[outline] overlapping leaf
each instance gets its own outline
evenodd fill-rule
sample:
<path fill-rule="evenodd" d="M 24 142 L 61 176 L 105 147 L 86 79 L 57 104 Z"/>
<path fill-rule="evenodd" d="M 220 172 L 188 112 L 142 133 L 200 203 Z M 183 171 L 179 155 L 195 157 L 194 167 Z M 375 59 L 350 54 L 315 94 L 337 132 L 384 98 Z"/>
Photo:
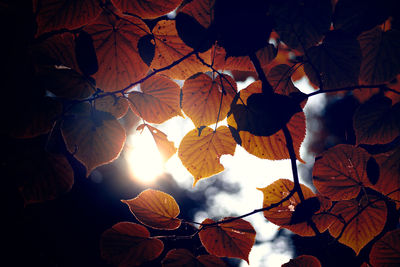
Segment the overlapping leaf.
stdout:
<path fill-rule="evenodd" d="M 141 92 L 136 92 L 138 91 L 131 92 L 129 96 L 131 109 L 139 116 L 145 120 L 152 123 L 161 123 L 175 116 L 182 115 L 180 108 L 180 88 L 178 84 L 165 76 L 158 75 L 154 75 L 142 83 L 141 84 Z"/>
<path fill-rule="evenodd" d="M 282 265 L 282 267 L 321 267 L 321 264 L 319 260 L 315 257 L 311 255 L 303 255 L 299 256 L 294 259 L 292 259 L 288 262 Z"/>
<path fill-rule="evenodd" d="M 194 185 L 201 179 L 210 177 L 224 170 L 223 166 L 220 162 L 220 157 L 225 154 L 233 155 L 236 147 L 236 143 L 232 137 L 228 127 L 224 126 L 220 126 L 215 131 L 208 127 L 201 130 L 201 134 L 195 129 L 186 134 L 181 141 L 178 151 L 178 155 L 182 162 L 182 163 L 194 177 Z"/>
<path fill-rule="evenodd" d="M 331 89 L 357 85 L 359 76 L 362 56 L 359 43 L 355 38 L 347 36 L 339 32 L 330 32 L 325 38 L 322 44 L 309 48 L 307 52 L 308 61 L 305 65 L 305 72 L 312 83 L 325 89 Z"/>
<path fill-rule="evenodd" d="M 128 100 L 125 98 L 117 97 L 113 95 L 109 95 L 95 100 L 95 106 L 97 110 L 99 110 L 110 113 L 112 115 L 116 118 L 118 119 L 124 116 L 126 113 L 129 107 Z"/>
<path fill-rule="evenodd" d="M 331 212 L 345 221 L 337 219 L 329 228 L 329 231 L 332 236 L 338 239 L 339 242 L 352 248 L 358 256 L 360 251 L 364 246 L 381 232 L 386 222 L 387 210 L 385 202 L 382 200 L 378 200 L 372 196 L 364 196 L 359 202 L 356 200 L 347 200 L 336 203 Z"/>
<path fill-rule="evenodd" d="M 387 233 L 373 245 L 369 256 L 370 262 L 374 267 L 393 266 L 400 266 L 400 229 L 396 229 Z"/>
<path fill-rule="evenodd" d="M 392 107 L 390 98 L 382 97 L 384 98 L 378 98 L 372 99 L 361 105 L 356 111 L 354 115 L 353 124 L 355 132 L 357 144 L 385 144 L 390 142 L 398 136 L 400 135 L 400 104 L 398 103 L 393 106 Z"/>
<path fill-rule="evenodd" d="M 255 242 L 256 232 L 250 223 L 242 219 L 240 219 L 210 227 L 204 225 L 216 223 L 210 219 L 205 219 L 202 223 L 202 228 L 199 234 L 200 239 L 203 245 L 210 254 L 220 257 L 230 257 L 239 258 L 245 260 L 249 263 L 248 256 Z M 229 217 L 222 219 L 227 221 L 231 218 Z"/>
<path fill-rule="evenodd" d="M 155 54 L 154 59 L 151 65 L 152 69 L 157 69 L 166 68 L 162 73 L 174 79 L 184 80 L 193 75 L 199 72 L 205 72 L 210 69 L 201 62 L 195 55 L 191 55 L 191 56 L 182 60 L 180 60 L 194 50 L 182 42 L 178 34 L 175 25 L 175 21 L 171 20 L 162 20 L 157 23 L 153 30 L 153 33 L 155 41 Z M 210 52 L 209 51 L 200 55 L 209 65 L 210 61 Z M 167 67 L 174 63 L 174 66 L 167 68 Z"/>
<path fill-rule="evenodd" d="M 345 200 L 355 198 L 363 187 L 370 186 L 366 170 L 367 166 L 367 162 L 370 156 L 364 149 L 350 145 L 340 144 L 322 153 L 316 160 L 313 171 L 313 183 L 319 192 L 333 200 Z"/>
<path fill-rule="evenodd" d="M 145 23 L 140 19 L 135 17 L 122 15 L 118 16 L 104 12 L 91 24 L 83 29 L 91 35 L 99 64 L 99 69 L 94 75 L 97 86 L 106 91 L 113 91 L 122 89 L 144 77 L 149 69 L 148 65 L 143 61 L 138 50 L 138 43 L 141 37 L 148 35 L 150 31 Z"/>
<path fill-rule="evenodd" d="M 219 258 L 213 255 L 201 255 L 196 257 L 189 251 L 185 249 L 174 249 L 169 251 L 165 257 L 162 262 L 162 267 L 173 267 L 190 266 L 207 267 L 211 267 L 226 266 L 226 264 Z"/>
<path fill-rule="evenodd" d="M 136 131 L 143 130 L 145 126 L 146 127 L 147 127 L 152 135 L 155 142 L 159 151 L 163 157 L 164 161 L 166 161 L 176 153 L 177 149 L 172 141 L 169 141 L 166 134 L 154 127 L 147 124 L 142 124 L 137 127 Z"/>
<path fill-rule="evenodd" d="M 152 19 L 166 14 L 174 10 L 183 0 L 166 0 L 162 1 L 156 0 L 137 0 L 133 1 L 127 0 L 112 0 L 113 4 L 122 11 L 134 14 L 144 19 Z"/>
<path fill-rule="evenodd" d="M 193 76 L 186 80 L 182 88 L 182 108 L 186 115 L 188 115 L 197 128 L 203 126 L 207 126 L 218 122 L 225 119 L 230 108 L 230 105 L 237 91 L 236 82 L 229 76 L 224 74 L 213 79 L 205 74 L 201 73 Z"/>
<path fill-rule="evenodd" d="M 164 249 L 164 245 L 162 241 L 158 239 L 150 237 L 150 234 L 146 227 L 138 224 L 127 222 L 121 222 L 116 224 L 111 228 L 106 230 L 101 237 L 100 244 L 101 256 L 111 263 L 120 267 L 138 266 L 145 262 L 150 261 L 158 257 Z"/>
<path fill-rule="evenodd" d="M 383 32 L 380 27 L 375 27 L 369 31 L 365 32 L 358 37 L 362 52 L 363 57 L 361 65 L 360 78 L 364 83 L 371 84 L 378 84 L 393 80 L 400 71 L 400 31 L 396 30 L 390 30 L 386 32 Z"/>
<path fill-rule="evenodd" d="M 34 0 L 33 5 L 35 13 L 37 13 L 37 20 L 38 28 L 37 35 L 47 32 L 62 29 L 74 29 L 87 24 L 98 16 L 102 9 L 99 2 L 95 0 L 41 0 L 43 1 Z"/>
<path fill-rule="evenodd" d="M 157 229 L 168 230 L 172 230 L 176 229 L 180 226 L 181 222 L 180 220 L 176 218 L 180 212 L 179 207 L 174 198 L 168 194 L 161 191 L 156 190 L 152 189 L 148 189 L 143 191 L 135 198 L 128 200 L 122 200 L 122 202 L 128 205 L 130 210 L 140 222 L 150 227 Z"/>
<path fill-rule="evenodd" d="M 240 145 L 248 152 L 258 157 L 273 160 L 277 160 L 290 158 L 286 145 L 286 140 L 283 131 L 279 130 L 278 132 L 270 136 L 256 136 L 247 131 L 239 131 L 238 137 L 235 137 Z M 297 112 L 290 120 L 287 124 L 287 126 L 292 136 L 293 140 L 294 149 L 298 160 L 303 161 L 300 157 L 299 150 L 305 136 L 305 116 L 303 112 Z M 239 104 L 247 104 L 247 100 L 251 94 L 261 93 L 261 81 L 256 81 L 248 86 L 248 87 L 240 91 L 240 97 L 236 103 Z M 233 115 L 228 115 L 228 122 L 229 126 L 237 130 L 237 124 Z M 270 114 L 271 118 L 276 114 Z"/>
<path fill-rule="evenodd" d="M 324 232 L 329 226 L 333 222 L 331 216 L 326 214 L 317 214 L 315 213 L 328 210 L 331 204 L 328 200 L 316 196 L 309 188 L 304 185 L 300 185 L 305 199 L 302 203 L 299 196 L 296 192 L 287 200 L 277 206 L 264 211 L 264 217 L 273 223 L 288 229 L 301 236 L 312 236 L 316 234 L 307 221 L 312 220 L 316 225 L 320 232 Z M 293 182 L 287 179 L 279 179 L 267 187 L 258 189 L 263 192 L 263 208 L 278 204 L 289 195 L 294 186 Z M 307 203 L 308 201 L 310 205 L 306 204 Z"/>
<path fill-rule="evenodd" d="M 110 114 L 102 111 L 94 110 L 86 110 L 80 113 L 67 116 L 62 123 L 62 134 L 69 152 L 76 158 L 85 165 L 88 176 L 93 169 L 99 166 L 110 162 L 116 159 L 119 155 L 125 142 L 126 136 L 125 130 L 119 122 Z"/>

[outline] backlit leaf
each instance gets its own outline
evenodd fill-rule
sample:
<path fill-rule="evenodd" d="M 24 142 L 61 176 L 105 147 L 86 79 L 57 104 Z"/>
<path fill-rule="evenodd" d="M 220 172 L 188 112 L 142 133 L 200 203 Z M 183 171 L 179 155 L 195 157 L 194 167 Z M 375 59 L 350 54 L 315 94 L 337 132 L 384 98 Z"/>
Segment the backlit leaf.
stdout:
<path fill-rule="evenodd" d="M 400 135 L 400 104 L 398 103 L 392 107 L 390 98 L 383 97 L 385 98 L 374 98 L 359 106 L 354 115 L 353 122 L 356 138 L 356 144 L 385 144 L 390 142 L 398 136 Z"/>
<path fill-rule="evenodd" d="M 205 219 L 202 223 L 202 227 L 199 236 L 202 244 L 210 254 L 220 257 L 228 257 L 239 258 L 245 260 L 249 263 L 248 256 L 255 242 L 256 232 L 250 223 L 242 219 L 235 220 L 231 222 L 225 223 L 210 227 L 204 225 L 214 223 L 216 222 L 210 219 Z M 222 220 L 230 219 L 232 217 L 227 217 Z"/>
<path fill-rule="evenodd" d="M 330 32 L 325 38 L 322 44 L 307 49 L 308 63 L 305 63 L 305 72 L 312 83 L 321 87 L 320 82 L 322 82 L 324 89 L 331 89 L 357 85 L 362 57 L 359 43 L 355 38 L 347 36 L 339 32 Z"/>
<path fill-rule="evenodd" d="M 165 161 L 166 161 L 176 153 L 177 149 L 172 141 L 167 140 L 167 135 L 158 129 L 147 124 L 142 124 L 137 127 L 136 131 L 143 130 L 145 126 L 146 127 L 148 128 L 153 137 L 158 149 L 162 156 L 164 160 Z"/>
<path fill-rule="evenodd" d="M 112 0 L 111 2 L 118 8 L 122 11 L 134 14 L 144 19 L 152 19 L 166 14 L 173 11 L 174 9 L 178 7 L 182 0 L 162 0 L 164 1 L 156 0 L 137 0 L 133 1 L 129 0 Z"/>
<path fill-rule="evenodd" d="M 344 144 L 340 144 L 322 153 L 316 160 L 313 170 L 313 182 L 318 191 L 332 200 L 343 200 L 355 198 L 363 187 L 370 185 L 366 171 L 369 154 L 362 148 Z"/>
<path fill-rule="evenodd" d="M 192 16 L 199 24 L 205 28 L 211 27 L 210 26 L 214 17 L 214 8 L 215 0 L 195 0 L 197 1 L 192 1 L 185 4 L 183 8 L 179 11 Z"/>
<path fill-rule="evenodd" d="M 131 92 L 129 96 L 131 109 L 139 116 L 145 120 L 152 123 L 161 123 L 177 115 L 181 115 L 180 104 L 180 88 L 178 84 L 165 76 L 158 75 L 154 75 L 142 83 L 140 88 L 142 92 L 136 92 L 138 91 Z"/>
<path fill-rule="evenodd" d="M 201 126 L 206 126 L 213 124 L 226 118 L 226 116 L 230 108 L 230 105 L 237 91 L 236 83 L 229 75 L 218 76 L 213 79 L 207 75 L 202 73 L 201 74 L 195 75 L 186 80 L 182 88 L 182 108 L 185 113 L 194 123 L 197 128 Z"/>
<path fill-rule="evenodd" d="M 267 78 L 276 93 L 279 93 L 284 95 L 288 95 L 291 93 L 295 92 L 299 92 L 299 91 L 294 85 L 291 79 L 291 75 L 294 71 L 289 65 L 283 64 L 279 64 L 270 69 L 270 70 L 267 75 Z"/>
<path fill-rule="evenodd" d="M 346 223 L 345 229 L 342 220 L 336 220 L 329 228 L 329 232 L 333 237 L 337 238 L 341 235 L 338 241 L 352 248 L 358 256 L 360 251 L 364 246 L 381 232 L 386 222 L 387 210 L 385 202 L 381 200 L 376 200 L 376 198 L 372 196 L 365 196 L 359 202 L 356 200 L 347 200 L 336 203 L 331 212 L 342 218 Z"/>
<path fill-rule="evenodd" d="M 113 95 L 108 96 L 100 98 L 97 98 L 94 103 L 97 110 L 99 110 L 107 112 L 114 116 L 114 117 L 118 119 L 124 116 L 126 113 L 129 107 L 128 100 L 125 98 L 117 97 Z"/>
<path fill-rule="evenodd" d="M 188 54 L 194 50 L 186 45 L 179 37 L 176 29 L 174 20 L 162 20 L 157 23 L 153 30 L 153 33 L 156 47 L 155 54 L 151 67 L 154 69 L 158 69 L 167 67 Z M 162 73 L 174 79 L 184 80 L 193 75 L 199 72 L 205 72 L 209 70 L 209 68 L 201 63 L 194 54 L 192 55 L 175 66 L 163 71 Z M 205 59 L 210 59 L 210 52 L 206 52 L 200 55 L 207 63 L 211 63 Z"/>
<path fill-rule="evenodd" d="M 240 143 L 239 144 L 248 152 L 258 157 L 273 160 L 287 159 L 290 158 L 286 145 L 286 140 L 283 131 L 279 130 L 278 132 L 270 136 L 256 136 L 247 131 L 239 131 Z M 293 140 L 294 149 L 298 160 L 303 161 L 300 157 L 299 150 L 305 136 L 305 116 L 303 112 L 297 112 L 290 120 L 287 126 L 292 136 Z M 248 86 L 248 87 L 240 91 L 240 97 L 236 103 L 239 104 L 247 104 L 247 100 L 249 96 L 255 93 L 261 93 L 261 81 L 256 81 Z M 233 115 L 228 115 L 228 122 L 229 126 L 237 130 L 237 124 Z M 275 116 L 276 114 L 272 112 L 271 116 Z"/>
<path fill-rule="evenodd" d="M 99 65 L 99 70 L 93 76 L 96 80 L 96 85 L 103 90 L 108 92 L 122 89 L 128 86 L 132 83 L 144 77 L 149 69 L 148 65 L 143 61 L 138 50 L 138 43 L 141 37 L 148 35 L 150 31 L 144 22 L 138 18 L 130 16 L 124 16 L 122 15 L 118 18 L 112 14 L 104 12 L 91 24 L 83 29 L 91 35 L 96 52 Z"/>
<path fill-rule="evenodd" d="M 37 18 L 38 30 L 37 35 L 47 32 L 62 29 L 74 29 L 87 24 L 98 16 L 102 9 L 98 1 L 94 0 L 34 0 L 33 3 L 34 11 L 37 12 Z"/>
<path fill-rule="evenodd" d="M 145 262 L 150 261 L 158 257 L 164 249 L 164 245 L 162 241 L 155 238 L 151 238 L 148 230 L 143 226 L 138 224 L 127 222 L 121 222 L 116 224 L 111 228 L 106 230 L 101 236 L 100 245 L 101 256 L 114 265 L 121 267 L 138 266 Z"/>
<path fill-rule="evenodd" d="M 220 157 L 225 154 L 233 155 L 236 147 L 236 143 L 232 137 L 228 127 L 224 126 L 219 126 L 216 131 L 208 127 L 202 129 L 200 136 L 199 131 L 195 129 L 186 134 L 183 138 L 178 149 L 178 155 L 182 162 L 182 163 L 194 177 L 194 185 L 201 179 L 210 177 L 224 170 L 223 166 L 220 162 Z"/>
<path fill-rule="evenodd" d="M 93 169 L 99 166 L 110 162 L 116 159 L 119 155 L 125 142 L 126 136 L 125 130 L 122 126 L 113 116 L 108 113 L 96 110 L 92 110 L 78 114 L 74 114 L 66 117 L 62 124 L 62 134 L 69 152 L 76 158 L 85 165 L 87 172 L 87 177 Z"/>
<path fill-rule="evenodd" d="M 169 251 L 165 257 L 162 262 L 162 267 L 180 267 L 184 266 L 211 267 L 226 266 L 224 262 L 219 258 L 213 255 L 202 255 L 195 257 L 189 250 L 183 249 L 174 249 Z"/>
<path fill-rule="evenodd" d="M 330 203 L 321 197 L 318 197 L 319 205 L 315 205 L 316 195 L 309 188 L 304 185 L 300 185 L 306 202 L 313 204 L 308 207 L 301 202 L 299 195 L 295 193 L 287 200 L 278 206 L 264 211 L 264 217 L 271 222 L 275 224 L 290 230 L 295 233 L 302 236 L 312 236 L 316 234 L 306 221 L 310 218 L 316 225 L 320 232 L 324 232 L 332 222 L 331 216 L 324 214 L 325 215 L 315 213 L 328 210 L 330 206 Z M 264 188 L 258 188 L 263 194 L 263 208 L 265 208 L 280 202 L 289 195 L 294 186 L 293 182 L 287 179 L 280 179 Z M 300 211 L 296 210 L 300 204 Z"/>
<path fill-rule="evenodd" d="M 147 226 L 157 229 L 168 230 L 172 230 L 176 229 L 180 226 L 181 222 L 180 220 L 176 218 L 180 212 L 179 207 L 174 198 L 168 194 L 160 191 L 151 189 L 146 189 L 148 190 L 143 191 L 135 198 L 128 200 L 122 200 L 122 202 L 128 205 L 130 210 L 135 216 L 139 221 Z"/>
<path fill-rule="evenodd" d="M 282 265 L 282 267 L 321 267 L 321 264 L 319 260 L 315 257 L 311 255 L 303 255 L 299 256 L 294 259 L 292 259 L 288 262 Z"/>
<path fill-rule="evenodd" d="M 373 245 L 369 256 L 370 262 L 374 267 L 378 267 L 399 266 L 400 264 L 400 229 L 396 229 L 387 233 Z"/>

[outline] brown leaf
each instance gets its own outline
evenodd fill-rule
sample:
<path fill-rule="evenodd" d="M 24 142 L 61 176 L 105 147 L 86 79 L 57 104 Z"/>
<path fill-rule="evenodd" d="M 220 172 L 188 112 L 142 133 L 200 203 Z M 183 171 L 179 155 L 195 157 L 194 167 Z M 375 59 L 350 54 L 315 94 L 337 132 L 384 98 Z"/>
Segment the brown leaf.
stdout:
<path fill-rule="evenodd" d="M 210 254 L 220 257 L 230 257 L 243 259 L 249 263 L 248 256 L 255 242 L 256 232 L 250 223 L 242 219 L 235 220 L 231 222 L 225 223 L 210 227 L 204 225 L 214 223 L 216 222 L 210 219 L 205 219 L 202 223 L 202 227 L 199 236 L 202 244 Z M 222 220 L 228 220 L 232 217 L 227 217 Z"/>
<path fill-rule="evenodd" d="M 139 221 L 147 226 L 157 229 L 166 230 L 172 230 L 176 229 L 180 226 L 181 222 L 180 220 L 176 218 L 180 212 L 179 207 L 174 198 L 168 194 L 157 190 L 152 189 L 148 189 L 143 191 L 135 198 L 128 200 L 122 200 L 122 202 L 128 205 L 130 210 L 135 216 Z"/>
<path fill-rule="evenodd" d="M 224 170 L 223 166 L 220 162 L 220 157 L 225 154 L 233 155 L 236 147 L 236 143 L 232 137 L 228 127 L 224 126 L 221 126 L 215 131 L 208 127 L 201 130 L 201 134 L 199 136 L 199 131 L 195 129 L 186 134 L 181 141 L 178 151 L 179 158 L 181 159 L 182 163 L 194 177 L 194 186 L 200 179 L 207 178 Z"/>
<path fill-rule="evenodd" d="M 282 265 L 282 267 L 321 267 L 321 265 L 320 261 L 316 257 L 309 255 L 302 255 L 295 258 L 296 259 L 291 259 L 290 261 Z"/>
<path fill-rule="evenodd" d="M 182 0 L 166 0 L 162 1 L 156 0 L 137 0 L 133 1 L 127 0 L 112 0 L 111 2 L 118 8 L 122 11 L 134 14 L 144 19 L 153 19 L 161 16 L 173 11 L 174 9 L 178 7 Z"/>
<path fill-rule="evenodd" d="M 395 266 L 400 266 L 400 229 L 396 229 L 387 233 L 373 245 L 369 256 L 370 262 L 374 267 Z"/>
<path fill-rule="evenodd" d="M 101 237 L 100 244 L 101 256 L 111 263 L 120 267 L 138 266 L 145 262 L 150 261 L 158 257 L 164 249 L 164 245 L 162 241 L 158 239 L 150 237 L 150 233 L 145 227 L 138 224 L 127 222 L 121 222 L 116 224 L 111 228 L 106 230 Z"/>
<path fill-rule="evenodd" d="M 211 267 L 226 266 L 224 262 L 219 258 L 213 255 L 202 255 L 195 257 L 189 250 L 183 249 L 172 249 L 166 255 L 162 262 L 162 267 L 173 267 L 190 266 L 207 267 Z"/>
<path fill-rule="evenodd" d="M 94 103 L 97 110 L 99 110 L 110 113 L 112 115 L 116 118 L 118 119 L 122 117 L 126 114 L 129 107 L 128 100 L 125 98 L 117 97 L 114 95 L 110 95 L 108 96 L 96 99 Z"/>
<path fill-rule="evenodd" d="M 364 149 L 350 145 L 340 144 L 322 153 L 316 160 L 313 170 L 313 182 L 318 191 L 332 200 L 345 200 L 355 198 L 363 187 L 370 186 L 366 170 L 368 160 L 370 156 Z"/>

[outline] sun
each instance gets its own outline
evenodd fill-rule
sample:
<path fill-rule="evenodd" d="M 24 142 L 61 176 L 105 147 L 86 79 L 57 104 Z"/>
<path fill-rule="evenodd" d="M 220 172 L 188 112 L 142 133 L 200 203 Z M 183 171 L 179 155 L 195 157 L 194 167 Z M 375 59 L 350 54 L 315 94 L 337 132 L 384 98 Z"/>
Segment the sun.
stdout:
<path fill-rule="evenodd" d="M 127 161 L 128 167 L 131 176 L 134 180 L 145 184 L 149 184 L 153 183 L 156 179 L 164 173 L 164 163 L 161 155 L 158 150 L 153 138 L 151 134 L 147 128 L 142 131 L 138 131 L 128 137 L 127 142 L 125 153 L 125 160 Z"/>

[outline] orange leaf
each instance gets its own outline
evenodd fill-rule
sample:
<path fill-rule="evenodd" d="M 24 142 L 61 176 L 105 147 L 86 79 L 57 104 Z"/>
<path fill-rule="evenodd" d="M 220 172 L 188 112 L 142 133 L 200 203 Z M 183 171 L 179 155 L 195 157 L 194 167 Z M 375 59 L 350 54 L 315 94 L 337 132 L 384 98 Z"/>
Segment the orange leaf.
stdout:
<path fill-rule="evenodd" d="M 142 83 L 141 84 L 141 92 L 136 92 L 138 91 L 131 92 L 129 96 L 131 109 L 139 116 L 145 120 L 152 123 L 161 123 L 177 115 L 182 115 L 180 108 L 180 88 L 178 84 L 165 76 L 155 75 Z"/>
<path fill-rule="evenodd" d="M 317 212 L 329 210 L 330 204 L 321 198 L 318 198 L 319 204 L 316 208 L 314 205 L 307 208 L 312 210 L 311 211 L 303 208 L 300 215 L 295 215 L 296 211 L 300 206 L 301 201 L 297 193 L 294 193 L 290 198 L 278 206 L 264 211 L 264 217 L 271 222 L 282 227 L 286 228 L 299 235 L 304 236 L 312 236 L 316 234 L 311 227 L 307 224 L 307 219 L 312 219 L 316 225 L 320 232 L 324 232 L 332 222 L 332 218 L 328 215 L 322 215 L 314 214 Z M 263 208 L 268 207 L 276 203 L 278 203 L 283 199 L 289 195 L 294 186 L 293 182 L 287 179 L 280 179 L 264 188 L 259 188 L 259 190 L 263 192 Z M 305 199 L 306 200 L 317 197 L 309 188 L 304 185 L 300 185 Z M 295 224 L 293 221 L 294 216 L 298 217 L 303 215 L 307 217 L 303 221 L 299 220 Z"/>
<path fill-rule="evenodd" d="M 391 30 L 383 32 L 379 26 L 378 26 L 370 30 L 363 32 L 358 38 L 361 48 L 363 57 L 361 66 L 360 77 L 363 83 L 370 84 L 377 84 L 390 81 L 395 78 L 400 71 L 400 41 L 399 43 L 400 33 L 398 30 Z"/>
<path fill-rule="evenodd" d="M 286 159 L 290 158 L 286 145 L 286 140 L 283 131 L 279 130 L 278 132 L 270 136 L 257 136 L 245 131 L 240 131 L 239 134 L 241 143 L 240 144 L 246 151 L 260 158 L 274 160 Z M 303 112 L 298 112 L 291 118 L 287 126 L 292 136 L 294 148 L 298 161 L 304 162 L 300 157 L 300 146 L 304 139 L 306 130 L 305 121 L 305 116 Z M 240 91 L 240 97 L 237 101 L 238 104 L 242 104 L 242 100 L 246 104 L 249 96 L 255 93 L 261 93 L 261 81 L 256 81 L 248 86 L 248 87 Z M 237 129 L 237 125 L 233 115 L 228 115 L 228 123 L 231 128 Z"/>
<path fill-rule="evenodd" d="M 222 120 L 225 118 L 230 108 L 230 105 L 237 91 L 236 83 L 230 76 L 226 75 L 220 76 L 213 79 L 206 74 L 200 73 L 188 78 L 184 83 L 182 90 L 182 109 L 189 117 L 193 122 L 197 128 L 210 125 Z"/>
<path fill-rule="evenodd" d="M 321 267 L 321 265 L 320 261 L 316 257 L 309 255 L 302 255 L 295 258 L 296 259 L 291 259 L 290 261 L 282 265 L 282 267 Z"/>
<path fill-rule="evenodd" d="M 104 12 L 91 24 L 84 28 L 86 32 L 91 35 L 99 64 L 99 70 L 93 75 L 96 80 L 96 85 L 105 91 L 109 92 L 122 89 L 144 77 L 149 69 L 147 65 L 141 58 L 137 47 L 140 38 L 150 33 L 150 31 L 145 23 L 140 19 L 135 17 L 122 15 L 118 18 L 112 14 Z"/>
<path fill-rule="evenodd" d="M 396 229 L 387 233 L 373 245 L 369 256 L 370 262 L 374 267 L 395 266 L 400 266 L 400 229 Z"/>
<path fill-rule="evenodd" d="M 129 0 L 112 0 L 113 4 L 122 11 L 134 14 L 144 19 L 153 19 L 161 16 L 173 11 L 174 9 L 178 7 L 182 0 L 166 0 L 162 1 L 156 0 L 137 0 L 133 1 Z"/>
<path fill-rule="evenodd" d="M 124 98 L 118 97 L 114 95 L 110 95 L 105 97 L 99 98 L 95 100 L 95 108 L 98 110 L 104 111 L 109 113 L 118 119 L 124 116 L 126 113 L 129 107 L 128 100 Z"/>
<path fill-rule="evenodd" d="M 128 205 L 130 210 L 135 216 L 139 221 L 147 226 L 157 229 L 168 230 L 172 230 L 176 229 L 180 226 L 181 222 L 180 220 L 176 218 L 180 212 L 179 207 L 174 198 L 168 194 L 160 191 L 151 189 L 148 189 L 143 191 L 135 198 L 128 200 L 122 200 L 122 202 Z"/>
<path fill-rule="evenodd" d="M 178 154 L 183 164 L 194 177 L 194 186 L 200 179 L 207 178 L 224 170 L 224 166 L 220 164 L 220 157 L 225 154 L 229 154 L 233 155 L 236 147 L 236 143 L 232 137 L 228 127 L 224 126 L 221 126 L 215 131 L 208 127 L 201 130 L 201 134 L 199 136 L 199 130 L 195 129 L 186 134 L 181 141 Z"/>
<path fill-rule="evenodd" d="M 359 106 L 354 115 L 353 122 L 356 138 L 356 144 L 385 144 L 390 142 L 398 136 L 400 135 L 400 105 L 399 103 L 393 106 L 391 104 L 391 100 L 385 97 L 383 98 L 374 98 Z"/>
<path fill-rule="evenodd" d="M 136 130 L 139 131 L 139 130 L 143 130 L 145 126 L 147 127 L 152 135 L 157 146 L 164 160 L 165 161 L 166 161 L 176 153 L 177 149 L 172 141 L 169 141 L 166 134 L 156 128 L 151 126 L 147 124 L 142 124 L 138 126 Z"/>
<path fill-rule="evenodd" d="M 210 219 L 205 219 L 202 223 L 202 227 L 199 236 L 202 244 L 210 254 L 220 257 L 230 257 L 243 259 L 249 263 L 248 256 L 255 242 L 256 232 L 250 223 L 242 219 L 240 219 L 210 227 L 204 225 L 214 223 L 216 222 Z M 228 220 L 232 217 L 227 217 L 222 220 Z"/>
<path fill-rule="evenodd" d="M 111 228 L 106 230 L 101 237 L 100 244 L 101 256 L 111 263 L 120 267 L 138 266 L 145 262 L 150 261 L 158 257 L 164 249 L 164 245 L 162 241 L 155 238 L 151 238 L 148 230 L 143 226 L 138 224 L 127 222 L 121 222 L 116 224 Z"/>
<path fill-rule="evenodd" d="M 345 200 L 355 198 L 363 187 L 370 186 L 366 170 L 367 162 L 370 156 L 364 149 L 350 145 L 340 144 L 322 153 L 316 160 L 313 170 L 313 182 L 318 191 L 332 200 Z"/>
<path fill-rule="evenodd" d="M 350 247 L 355 251 L 357 255 L 364 246 L 381 232 L 386 222 L 387 210 L 385 202 L 381 200 L 376 200 L 376 198 L 372 196 L 364 196 L 359 203 L 357 200 L 347 200 L 336 203 L 331 212 L 342 218 L 346 223 L 345 229 L 342 220 L 336 220 L 329 228 L 329 232 L 333 237 L 337 238 L 341 235 L 338 241 Z"/>
<path fill-rule="evenodd" d="M 153 34 L 155 39 L 155 55 L 151 65 L 152 69 L 158 69 L 166 67 L 172 64 L 176 61 L 179 60 L 194 50 L 186 45 L 180 38 L 177 33 L 174 20 L 162 20 L 157 23 L 153 30 Z M 194 54 L 190 56 L 178 64 L 162 72 L 164 74 L 174 79 L 183 80 L 199 72 L 204 72 L 209 71 L 209 68 L 201 63 Z M 200 54 L 203 59 L 210 59 L 210 51 Z"/>
<path fill-rule="evenodd" d="M 64 120 L 61 127 L 63 136 L 68 150 L 76 158 L 85 165 L 88 176 L 94 168 L 108 163 L 116 159 L 119 155 L 125 142 L 126 136 L 125 130 L 122 126 L 111 114 L 96 110 L 92 110 L 68 116 Z"/>
<path fill-rule="evenodd" d="M 47 32 L 62 29 L 75 29 L 88 23 L 95 18 L 96 18 L 101 11 L 101 6 L 99 2 L 95 0 L 39 0 L 33 0 L 34 13 L 37 13 L 37 18 L 38 30 L 37 35 Z"/>
<path fill-rule="evenodd" d="M 189 250 L 183 249 L 174 249 L 169 251 L 165 257 L 162 262 L 162 267 L 173 267 L 190 266 L 207 267 L 211 267 L 226 266 L 224 262 L 219 258 L 213 255 L 202 255 L 195 257 Z"/>
<path fill-rule="evenodd" d="M 214 17 L 214 8 L 215 0 L 196 0 L 198 1 L 193 1 L 189 2 L 183 6 L 183 8 L 179 11 L 189 15 L 195 19 L 198 23 L 205 28 L 209 27 L 213 21 Z"/>

